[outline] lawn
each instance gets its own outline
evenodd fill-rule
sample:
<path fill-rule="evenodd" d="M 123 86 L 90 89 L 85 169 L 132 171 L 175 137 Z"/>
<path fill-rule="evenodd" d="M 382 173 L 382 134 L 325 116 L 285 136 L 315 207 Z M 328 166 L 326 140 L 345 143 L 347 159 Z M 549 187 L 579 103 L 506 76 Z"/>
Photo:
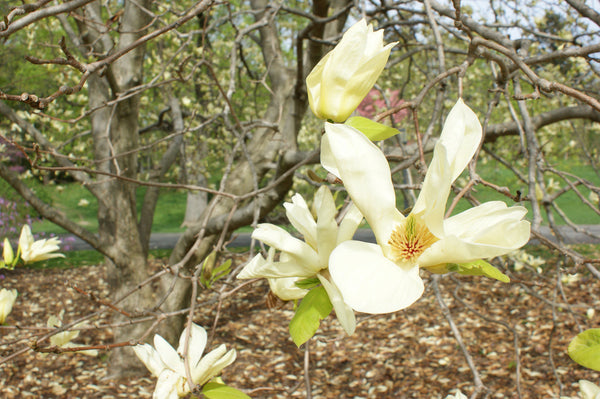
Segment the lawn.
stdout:
<path fill-rule="evenodd" d="M 62 185 L 40 185 L 35 188 L 39 194 L 62 212 L 81 225 L 93 231 L 97 231 L 97 203 L 95 199 L 85 188 L 78 184 L 66 184 Z M 153 232 L 180 232 L 184 230 L 180 227 L 185 213 L 186 199 L 186 192 L 178 190 L 163 190 L 159 198 L 153 224 Z M 557 198 L 556 203 L 575 224 L 593 224 L 600 223 L 600 217 L 585 205 L 581 201 L 574 192 L 570 191 Z M 524 183 L 519 181 L 511 172 L 502 166 L 495 163 L 490 163 L 486 165 L 478 165 L 478 173 L 486 180 L 502 186 L 508 187 L 513 194 L 520 190 L 524 196 L 528 194 L 528 190 Z M 512 200 L 487 187 L 480 185 L 474 188 L 473 195 L 480 201 L 501 200 L 510 205 L 515 204 Z M 585 166 L 565 163 L 561 168 L 590 181 L 600 187 L 600 179 L 591 168 Z M 47 221 L 41 221 L 34 224 L 33 228 L 34 232 L 45 232 L 51 234 L 65 234 L 65 230 Z M 454 211 L 455 214 L 472 206 L 465 200 L 461 200 Z M 140 208 L 146 188 L 141 186 L 137 191 L 138 209 Z M 555 219 L 558 224 L 566 224 L 555 212 Z M 589 193 L 587 189 L 580 187 L 582 194 L 587 197 Z M 399 208 L 403 208 L 401 195 L 398 195 Z M 566 184 L 559 179 L 554 178 L 562 187 Z M 524 202 L 520 203 L 530 209 L 530 203 Z M 453 197 L 453 193 L 448 202 L 449 205 Z"/>
<path fill-rule="evenodd" d="M 600 224 L 600 216 L 583 203 L 576 193 L 570 190 L 557 198 L 556 204 L 574 224 Z M 510 171 L 498 164 L 478 165 L 478 172 L 484 180 L 508 188 L 514 196 L 519 190 L 523 196 L 528 195 L 528 187 Z M 504 201 L 510 206 L 515 204 L 511 199 L 486 186 L 479 185 L 474 189 L 473 196 L 481 202 L 496 200 Z M 591 182 L 596 186 L 600 186 L 600 177 L 590 168 L 585 166 L 565 164 L 560 166 L 560 170 L 567 170 L 571 173 Z M 461 200 L 452 214 L 455 214 L 471 207 L 468 201 Z M 582 186 L 578 186 L 581 194 L 589 200 L 590 191 Z M 557 224 L 564 225 L 565 221 L 553 210 L 554 218 Z M 553 180 L 557 182 L 561 188 L 567 184 L 559 178 L 554 176 Z M 521 202 L 529 211 L 528 216 L 531 217 L 531 204 L 527 202 Z M 542 208 L 543 219 L 547 223 L 547 216 Z M 450 204 L 455 195 L 451 195 L 448 204 Z"/>
<path fill-rule="evenodd" d="M 98 227 L 97 214 L 97 199 L 79 184 L 66 184 L 61 186 L 51 185 L 37 187 L 38 192 L 42 190 L 44 197 L 49 199 L 53 205 L 77 223 L 93 231 L 97 231 Z M 186 195 L 185 191 L 163 190 L 160 195 L 158 201 L 152 227 L 154 232 L 182 232 L 181 224 L 185 215 Z M 33 232 L 45 232 L 51 234 L 63 234 L 67 232 L 63 229 L 46 220 L 34 223 Z M 141 186 L 136 192 L 138 211 L 140 210 L 146 188 Z"/>

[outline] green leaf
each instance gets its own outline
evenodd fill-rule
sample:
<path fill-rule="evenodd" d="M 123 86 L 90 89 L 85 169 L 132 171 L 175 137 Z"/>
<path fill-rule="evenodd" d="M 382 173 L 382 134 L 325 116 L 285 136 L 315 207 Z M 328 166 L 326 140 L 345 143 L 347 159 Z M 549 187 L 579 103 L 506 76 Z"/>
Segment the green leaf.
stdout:
<path fill-rule="evenodd" d="M 498 280 L 505 283 L 511 282 L 508 276 L 504 274 L 485 260 L 478 260 L 473 262 L 461 264 L 448 264 L 448 270 L 456 272 L 462 275 L 482 276 L 481 275 Z"/>
<path fill-rule="evenodd" d="M 200 277 L 200 281 L 206 288 L 210 288 L 216 281 L 225 276 L 230 272 L 231 263 L 231 259 L 227 260 L 219 266 L 215 267 L 216 259 L 216 252 L 212 252 L 212 253 L 208 255 L 203 264 L 203 268 Z"/>
<path fill-rule="evenodd" d="M 209 382 L 202 387 L 202 392 L 206 398 L 211 399 L 249 399 L 251 397 L 238 390 L 229 386 L 215 382 Z"/>
<path fill-rule="evenodd" d="M 298 347 L 310 339 L 316 332 L 320 324 L 320 321 L 329 315 L 333 308 L 332 304 L 326 292 L 324 287 L 320 286 L 313 289 L 306 294 L 298 307 L 294 316 L 290 322 L 289 327 L 290 334 L 294 342 Z"/>
<path fill-rule="evenodd" d="M 306 289 L 310 289 L 320 284 L 319 278 L 315 277 L 311 277 L 313 278 L 308 278 L 296 281 L 295 284 L 298 288 Z"/>
<path fill-rule="evenodd" d="M 568 353 L 572 360 L 585 367 L 598 371 L 600 371 L 600 328 L 586 330 L 576 336 L 570 343 L 568 347 Z"/>
<path fill-rule="evenodd" d="M 215 281 L 227 275 L 230 271 L 230 269 L 232 261 L 231 259 L 227 259 L 224 263 L 215 268 L 212 275 L 213 277 L 213 281 Z"/>
<path fill-rule="evenodd" d="M 376 122 L 364 117 L 356 116 L 348 119 L 345 124 L 350 126 L 360 131 L 372 141 L 378 141 L 386 139 L 395 135 L 399 133 L 398 130 L 386 125 Z"/>

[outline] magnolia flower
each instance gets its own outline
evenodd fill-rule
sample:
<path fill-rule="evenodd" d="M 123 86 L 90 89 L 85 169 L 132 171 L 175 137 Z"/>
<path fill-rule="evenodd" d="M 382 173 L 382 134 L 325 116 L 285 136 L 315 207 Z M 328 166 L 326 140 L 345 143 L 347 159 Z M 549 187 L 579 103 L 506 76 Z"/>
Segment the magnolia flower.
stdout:
<path fill-rule="evenodd" d="M 383 153 L 366 137 L 358 131 L 346 125 L 326 123 L 322 144 L 321 161 L 326 169 L 342 179 L 349 194 L 373 230 L 378 244 L 349 241 L 340 244 L 331 254 L 329 268 L 333 280 L 342 293 L 344 301 L 357 311 L 369 313 L 382 313 L 393 312 L 409 306 L 423 294 L 424 286 L 419 274 L 419 266 L 434 272 L 448 272 L 448 265 L 463 264 L 485 258 L 502 255 L 522 246 L 528 241 L 530 232 L 529 223 L 521 220 L 526 213 L 526 208 L 519 206 L 508 207 L 501 201 L 488 202 L 446 219 L 444 215 L 452 183 L 461 173 L 475 153 L 482 136 L 482 129 L 476 116 L 460 99 L 448 116 L 440 137 L 434 149 L 434 155 L 423 183 L 421 192 L 410 214 L 406 218 L 396 207 L 396 199 L 389 166 Z"/>
<path fill-rule="evenodd" d="M 362 216 L 356 207 L 352 204 L 338 227 L 335 217 L 337 212 L 333 196 L 327 187 L 323 186 L 317 190 L 314 198 L 312 214 L 300 193 L 293 195 L 291 203 L 285 203 L 286 214 L 293 227 L 304 236 L 304 241 L 294 237 L 283 229 L 271 224 L 261 224 L 254 230 L 252 237 L 270 246 L 269 254 L 266 260 L 259 254 L 252 259 L 237 276 L 242 279 L 257 278 L 268 278 L 273 293 L 284 300 L 301 299 L 308 291 L 295 286 L 298 280 L 317 277 L 325 289 L 334 308 L 338 319 L 347 333 L 352 335 L 356 325 L 353 311 L 343 300 L 338 288 L 332 283 L 328 270 L 329 256 L 337 245 L 352 238 L 358 226 L 362 220 Z M 280 251 L 279 261 L 274 260 L 275 250 Z"/>
<path fill-rule="evenodd" d="M 154 337 L 154 347 L 148 344 L 138 345 L 133 347 L 136 354 L 152 374 L 159 378 L 153 395 L 153 399 L 173 399 L 186 396 L 191 392 L 186 373 L 184 359 L 182 358 L 186 343 L 187 327 L 181 334 L 177 351 L 163 338 L 157 333 Z M 193 385 L 202 386 L 220 373 L 222 369 L 232 363 L 237 358 L 234 348 L 227 352 L 224 343 L 206 355 L 202 357 L 207 341 L 207 334 L 204 328 L 192 323 L 187 350 L 190 372 Z"/>
<path fill-rule="evenodd" d="M 373 86 L 386 64 L 392 47 L 396 44 L 396 42 L 383 46 L 383 30 L 373 31 L 372 25 L 367 26 L 366 20 L 362 19 L 348 30 L 334 49 L 325 55 L 314 68 L 306 79 L 309 104 L 314 114 L 321 119 L 327 119 L 336 122 L 343 122 L 350 116 Z"/>
<path fill-rule="evenodd" d="M 19 241 L 20 255 L 25 263 L 29 263 L 57 257 L 64 257 L 64 254 L 54 253 L 50 253 L 59 249 L 60 240 L 55 237 L 49 239 L 45 239 L 34 241 L 29 225 L 24 225 L 21 232 Z"/>
<path fill-rule="evenodd" d="M 5 266 L 11 266 L 15 259 L 13 250 L 11 245 L 8 239 L 6 238 L 5 237 L 3 244 L 3 259 L 0 263 L 0 268 Z"/>
<path fill-rule="evenodd" d="M 600 387 L 592 382 L 585 380 L 579 380 L 581 399 L 600 399 Z"/>
<path fill-rule="evenodd" d="M 454 395 L 449 395 L 445 398 L 448 399 L 468 399 L 466 395 L 465 395 L 459 390 L 457 390 Z"/>
<path fill-rule="evenodd" d="M 71 341 L 79 336 L 79 330 L 69 330 L 57 333 L 50 337 L 50 341 L 51 345 L 64 348 L 68 348 L 80 346 L 69 341 Z M 51 315 L 48 319 L 47 326 L 51 328 L 58 328 L 62 327 L 62 319 L 64 314 L 64 310 L 61 310 L 58 317 Z M 79 353 L 90 356 L 97 356 L 98 352 L 97 350 L 84 350 L 76 352 Z M 82 325 L 84 323 L 81 323 L 74 326 L 76 328 Z"/>
<path fill-rule="evenodd" d="M 0 292 L 0 324 L 3 324 L 11 311 L 18 294 L 16 289 L 11 290 L 3 289 Z"/>

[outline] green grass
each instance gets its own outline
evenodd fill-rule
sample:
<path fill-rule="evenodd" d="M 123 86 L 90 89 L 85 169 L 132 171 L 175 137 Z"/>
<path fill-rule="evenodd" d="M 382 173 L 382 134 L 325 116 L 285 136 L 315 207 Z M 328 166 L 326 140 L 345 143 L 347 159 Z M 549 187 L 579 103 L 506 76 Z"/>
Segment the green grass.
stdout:
<path fill-rule="evenodd" d="M 43 196 L 49 200 L 58 210 L 80 225 L 94 232 L 98 232 L 97 209 L 97 199 L 79 184 L 67 184 L 59 186 L 50 185 L 37 187 L 36 191 L 43 191 Z M 152 228 L 154 232 L 181 232 L 185 230 L 180 227 L 185 214 L 186 198 L 186 193 L 182 191 L 164 190 L 159 197 L 154 216 Z M 64 229 L 46 220 L 45 220 L 34 224 L 33 231 L 60 234 L 67 233 Z M 136 195 L 138 212 L 140 211 L 146 189 L 142 187 L 137 190 Z M 88 201 L 87 205 L 80 204 L 82 200 Z"/>
<path fill-rule="evenodd" d="M 25 267 L 35 269 L 42 269 L 55 268 L 66 269 L 87 266 L 97 265 L 104 262 L 104 256 L 95 250 L 82 250 L 80 251 L 73 251 L 65 252 L 65 258 L 54 258 L 30 264 Z M 162 249 L 157 249 L 155 250 L 150 250 L 150 257 L 155 258 L 168 258 L 172 250 Z"/>
<path fill-rule="evenodd" d="M 570 219 L 574 224 L 596 224 L 600 223 L 600 217 L 586 205 L 582 203 L 578 196 L 571 190 L 557 198 L 556 203 Z M 519 189 L 524 197 L 529 194 L 528 188 L 523 182 L 519 181 L 515 175 L 501 165 L 488 165 L 478 166 L 478 172 L 483 179 L 498 185 L 508 187 L 513 196 Z M 477 185 L 472 195 L 481 202 L 496 200 L 505 201 L 509 206 L 516 205 L 514 201 L 490 188 L 481 185 Z M 567 170 L 576 175 L 591 182 L 597 186 L 600 186 L 600 179 L 591 168 L 579 165 L 569 165 L 560 165 L 560 170 Z M 472 206 L 465 200 L 461 199 L 453 213 L 454 214 L 463 211 Z M 565 224 L 564 220 L 553 210 L 554 220 L 560 225 Z M 528 217 L 532 217 L 530 202 L 523 202 L 519 204 L 525 206 L 528 210 Z M 582 186 L 577 187 L 586 199 L 590 192 Z M 567 184 L 557 177 L 552 178 L 559 183 L 561 188 Z M 543 208 L 542 215 L 546 223 L 547 221 L 547 216 Z M 449 206 L 454 197 L 453 193 L 447 202 Z"/>
<path fill-rule="evenodd" d="M 71 219 L 90 230 L 96 232 L 98 228 L 97 219 L 97 201 L 83 186 L 76 184 L 65 184 L 61 186 L 50 185 L 46 186 L 36 185 L 35 190 L 40 196 L 48 201 Z M 186 191 L 164 190 L 159 197 L 152 228 L 153 232 L 180 232 L 184 230 L 180 227 L 185 213 L 186 199 Z M 477 170 L 484 179 L 500 186 L 507 186 L 513 194 L 519 189 L 523 195 L 528 195 L 528 188 L 521 182 L 508 170 L 501 165 L 491 162 L 487 165 L 479 164 Z M 582 204 L 579 198 L 571 191 L 558 198 L 557 203 L 574 223 L 581 224 L 589 224 L 600 223 L 600 217 L 586 206 Z M 600 179 L 591 168 L 581 165 L 577 165 L 570 161 L 565 161 L 563 165 L 558 165 L 559 169 L 566 170 L 592 182 L 596 185 L 600 185 Z M 487 187 L 478 184 L 473 193 L 476 198 L 482 202 L 493 200 L 500 200 L 506 202 L 509 206 L 515 204 L 512 200 Z M 61 228 L 47 221 L 42 221 L 34 224 L 33 228 L 34 232 L 44 231 L 48 233 L 61 234 L 66 232 Z M 141 206 L 146 188 L 141 186 L 137 191 L 138 211 Z M 461 200 L 453 213 L 462 211 L 472 206 L 465 200 Z M 555 219 L 560 225 L 565 223 L 555 213 Z M 530 210 L 528 217 L 532 216 L 529 203 L 522 204 Z M 580 187 L 584 196 L 588 195 L 589 191 Z M 79 201 L 86 200 L 90 204 L 83 206 Z M 398 195 L 399 207 L 403 207 L 401 203 L 402 196 Z M 246 232 L 253 230 L 249 227 L 239 230 Z M 554 177 L 563 187 L 564 184 L 560 178 Z M 452 202 L 452 194 L 447 204 Z"/>

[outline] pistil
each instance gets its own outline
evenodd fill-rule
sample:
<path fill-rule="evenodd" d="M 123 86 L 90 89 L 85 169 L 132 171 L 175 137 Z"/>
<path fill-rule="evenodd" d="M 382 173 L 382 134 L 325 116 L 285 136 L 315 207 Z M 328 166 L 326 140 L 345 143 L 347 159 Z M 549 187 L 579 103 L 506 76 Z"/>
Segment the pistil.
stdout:
<path fill-rule="evenodd" d="M 405 261 L 413 261 L 417 258 L 429 247 L 438 240 L 429 230 L 422 221 L 418 220 L 415 216 L 411 214 L 400 224 L 393 231 L 388 242 L 391 247 L 391 255 L 394 261 L 404 260 Z"/>

